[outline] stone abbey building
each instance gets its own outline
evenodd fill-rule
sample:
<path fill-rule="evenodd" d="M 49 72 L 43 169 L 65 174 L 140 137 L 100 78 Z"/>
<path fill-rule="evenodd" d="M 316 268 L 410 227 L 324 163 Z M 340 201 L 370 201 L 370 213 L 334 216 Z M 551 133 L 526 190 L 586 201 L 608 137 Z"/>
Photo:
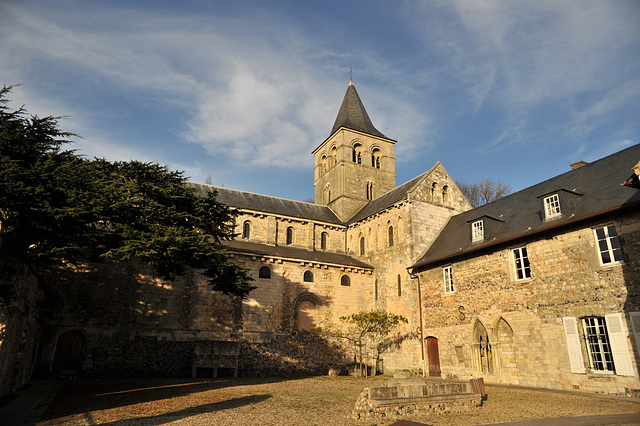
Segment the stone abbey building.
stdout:
<path fill-rule="evenodd" d="M 377 308 L 404 316 L 410 321 L 396 332 L 394 344 L 383 353 L 378 368 L 386 372 L 404 368 L 434 376 L 463 379 L 482 377 L 490 382 L 635 395 L 640 391 L 640 200 L 640 144 L 585 165 L 474 210 L 441 163 L 397 187 L 394 148 L 395 142 L 374 127 L 354 86 L 350 82 L 329 137 L 314 150 L 315 204 L 195 183 L 198 192 L 217 191 L 217 199 L 237 209 L 237 239 L 225 243 L 235 261 L 251 270 L 256 288 L 245 301 L 213 292 L 195 271 L 172 282 L 153 278 L 149 271 L 134 264 L 103 264 L 69 278 L 48 295 L 58 307 L 50 311 L 33 362 L 36 371 L 137 372 L 176 374 L 231 371 L 235 374 L 320 373 L 347 361 L 348 354 L 301 331 L 338 322 L 341 316 Z"/>

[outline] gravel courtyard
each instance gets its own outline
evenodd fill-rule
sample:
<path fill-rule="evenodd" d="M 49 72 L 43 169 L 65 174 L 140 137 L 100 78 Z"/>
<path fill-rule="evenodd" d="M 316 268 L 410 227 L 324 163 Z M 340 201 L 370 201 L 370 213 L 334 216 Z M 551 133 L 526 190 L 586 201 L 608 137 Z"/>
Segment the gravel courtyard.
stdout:
<path fill-rule="evenodd" d="M 400 419 L 373 419 L 354 421 L 349 418 L 356 399 L 365 386 L 379 386 L 384 378 L 325 377 L 298 379 L 145 379 L 70 383 L 64 385 L 38 424 L 42 426 L 112 424 L 158 425 L 163 424 L 188 425 L 385 425 Z M 625 400 L 570 393 L 553 392 L 497 386 L 486 386 L 488 397 L 482 408 L 463 414 L 445 414 L 427 417 L 414 416 L 403 419 L 422 423 L 450 425 L 472 425 L 516 421 L 526 419 L 610 414 L 637 413 L 640 423 L 640 403 Z"/>

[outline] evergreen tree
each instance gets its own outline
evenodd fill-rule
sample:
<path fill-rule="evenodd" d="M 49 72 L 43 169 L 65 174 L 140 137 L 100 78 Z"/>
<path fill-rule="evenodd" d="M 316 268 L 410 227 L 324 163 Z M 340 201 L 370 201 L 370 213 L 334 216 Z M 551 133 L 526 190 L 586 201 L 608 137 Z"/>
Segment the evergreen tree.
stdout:
<path fill-rule="evenodd" d="M 5 274 L 11 274 L 11 265 L 20 264 L 27 265 L 37 277 L 42 272 L 110 259 L 121 261 L 139 259 L 152 266 L 158 275 L 171 280 L 191 267 L 202 271 L 214 290 L 245 298 L 253 288 L 248 272 L 231 261 L 221 242 L 232 238 L 235 212 L 227 206 L 216 201 L 214 191 L 205 196 L 196 196 L 195 189 L 188 186 L 182 173 L 170 171 L 166 166 L 136 161 L 110 162 L 103 159 L 88 160 L 72 151 L 63 149 L 71 134 L 58 129 L 59 117 L 28 116 L 23 107 L 13 112 L 8 109 L 6 96 L 12 87 L 0 88 L 0 256 Z"/>

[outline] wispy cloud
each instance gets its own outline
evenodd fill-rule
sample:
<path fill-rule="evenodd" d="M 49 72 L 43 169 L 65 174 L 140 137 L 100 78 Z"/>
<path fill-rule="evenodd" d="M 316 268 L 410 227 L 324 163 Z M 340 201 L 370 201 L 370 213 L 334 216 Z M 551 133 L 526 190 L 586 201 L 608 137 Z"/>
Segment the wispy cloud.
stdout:
<path fill-rule="evenodd" d="M 640 7 L 632 2 L 617 2 L 584 1 L 580 3 L 552 1 L 522 2 L 499 0 L 472 1 L 458 0 L 451 2 L 440 2 L 436 13 L 433 7 L 424 7 L 422 15 L 414 20 L 428 20 L 421 34 L 434 44 L 446 62 L 442 73 L 448 73 L 464 87 L 467 93 L 468 107 L 461 104 L 460 114 L 475 114 L 484 109 L 499 112 L 503 115 L 504 127 L 487 147 L 497 149 L 506 147 L 523 140 L 527 133 L 536 133 L 535 127 L 543 125 L 534 116 L 552 103 L 557 117 L 575 123 L 583 122 L 583 134 L 588 131 L 588 120 L 595 115 L 608 114 L 625 105 L 640 87 L 640 76 L 630 76 L 630 70 L 638 70 L 640 62 L 638 47 L 640 28 L 632 22 L 640 16 Z M 444 15 L 455 16 L 456 24 L 440 18 Z M 622 57 L 626 63 L 619 62 Z"/>
<path fill-rule="evenodd" d="M 243 175 L 272 173 L 310 173 L 313 160 L 310 152 L 327 137 L 348 83 L 348 66 L 354 65 L 354 82 L 377 129 L 396 141 L 396 157 L 401 167 L 416 167 L 415 176 L 446 155 L 466 172 L 503 167 L 492 157 L 506 158 L 510 148 L 543 151 L 565 147 L 567 157 L 592 152 L 597 144 L 636 140 L 637 120 L 631 116 L 640 95 L 640 7 L 635 0 L 570 2 L 561 0 L 529 2 L 499 0 L 375 3 L 362 18 L 348 13 L 360 3 L 336 5 L 335 11 L 305 1 L 295 5 L 275 0 L 267 6 L 256 1 L 248 8 L 225 2 L 192 3 L 170 8 L 165 4 L 80 2 L 24 0 L 20 3 L 0 3 L 0 72 L 6 83 L 25 83 L 13 97 L 34 113 L 73 116 L 62 127 L 86 137 L 74 145 L 88 155 L 169 163 L 202 180 L 210 169 L 216 178 L 227 180 L 241 169 Z M 451 145 L 473 156 L 484 152 L 483 162 L 469 160 L 458 152 L 449 152 Z M 372 32 L 371 24 L 386 23 Z"/>

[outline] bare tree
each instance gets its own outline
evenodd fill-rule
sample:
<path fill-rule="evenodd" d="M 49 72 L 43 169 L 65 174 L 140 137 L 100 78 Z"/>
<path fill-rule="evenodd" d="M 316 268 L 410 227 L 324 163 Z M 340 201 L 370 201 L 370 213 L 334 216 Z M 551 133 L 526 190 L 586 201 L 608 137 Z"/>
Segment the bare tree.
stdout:
<path fill-rule="evenodd" d="M 475 208 L 496 200 L 510 194 L 512 190 L 511 186 L 500 181 L 496 183 L 489 179 L 485 179 L 477 183 L 471 184 L 462 182 L 457 185 L 474 208 Z"/>

